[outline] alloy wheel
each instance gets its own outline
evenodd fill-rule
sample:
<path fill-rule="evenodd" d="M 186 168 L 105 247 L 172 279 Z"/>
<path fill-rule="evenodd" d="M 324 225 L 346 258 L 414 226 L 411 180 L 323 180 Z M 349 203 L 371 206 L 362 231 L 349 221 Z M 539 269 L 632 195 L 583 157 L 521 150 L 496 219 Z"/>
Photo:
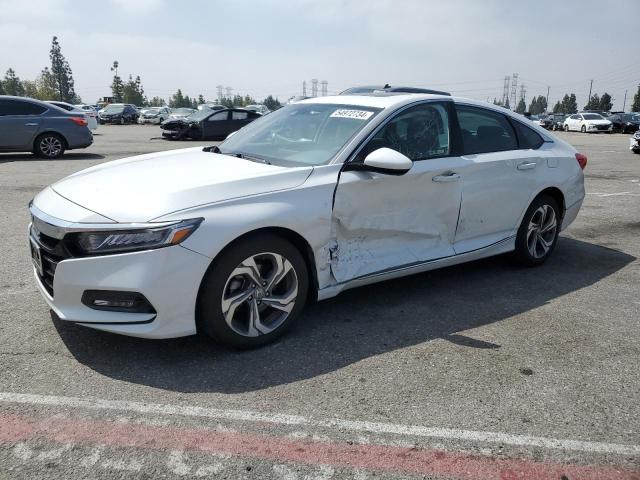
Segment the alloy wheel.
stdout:
<path fill-rule="evenodd" d="M 554 208 L 547 204 L 537 207 L 530 220 L 527 231 L 526 242 L 529 252 L 534 258 L 539 259 L 545 256 L 552 247 L 555 240 L 557 229 L 557 223 L 556 214 Z"/>
<path fill-rule="evenodd" d="M 266 252 L 253 255 L 247 258 L 232 271 L 225 284 L 221 301 L 222 312 L 226 323 L 234 332 L 247 337 L 255 337 L 271 333 L 283 324 L 295 306 L 298 290 L 298 281 L 297 274 L 290 261 L 280 254 Z"/>
<path fill-rule="evenodd" d="M 40 141 L 40 150 L 45 156 L 50 157 L 55 157 L 59 155 L 62 149 L 62 142 L 57 137 L 49 136 L 44 136 Z"/>

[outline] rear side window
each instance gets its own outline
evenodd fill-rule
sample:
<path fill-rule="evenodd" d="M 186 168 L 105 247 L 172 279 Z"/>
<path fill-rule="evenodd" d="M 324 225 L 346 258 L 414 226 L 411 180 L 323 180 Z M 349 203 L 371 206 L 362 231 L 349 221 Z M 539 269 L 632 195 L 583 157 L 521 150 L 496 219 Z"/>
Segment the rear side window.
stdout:
<path fill-rule="evenodd" d="M 232 120 L 246 120 L 248 117 L 248 112 L 232 111 Z"/>
<path fill-rule="evenodd" d="M 19 116 L 30 115 L 40 115 L 48 109 L 45 107 L 27 102 L 18 100 L 0 100 L 0 116 L 8 116 L 15 115 Z"/>
<path fill-rule="evenodd" d="M 532 129 L 528 127 L 517 121 L 512 121 L 512 122 L 516 131 L 519 147 L 521 149 L 537 149 L 544 143 L 544 139 L 536 132 Z"/>
<path fill-rule="evenodd" d="M 483 108 L 457 105 L 456 108 L 462 136 L 464 154 L 475 154 L 513 150 L 519 149 L 516 135 L 513 128 L 507 118 L 502 114 Z"/>

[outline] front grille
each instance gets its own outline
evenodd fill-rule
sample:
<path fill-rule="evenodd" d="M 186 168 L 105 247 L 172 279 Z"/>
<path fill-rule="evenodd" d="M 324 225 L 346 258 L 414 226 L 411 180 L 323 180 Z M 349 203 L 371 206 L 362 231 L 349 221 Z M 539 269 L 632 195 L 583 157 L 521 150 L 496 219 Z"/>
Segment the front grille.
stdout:
<path fill-rule="evenodd" d="M 609 125 L 597 125 L 597 129 L 600 130 L 607 130 L 609 129 Z"/>
<path fill-rule="evenodd" d="M 72 256 L 65 247 L 63 241 L 39 232 L 33 225 L 31 228 L 31 237 L 36 243 L 40 247 L 40 251 L 42 260 L 43 274 L 38 276 L 48 293 L 53 297 L 55 293 L 53 289 L 55 272 L 59 262 Z"/>

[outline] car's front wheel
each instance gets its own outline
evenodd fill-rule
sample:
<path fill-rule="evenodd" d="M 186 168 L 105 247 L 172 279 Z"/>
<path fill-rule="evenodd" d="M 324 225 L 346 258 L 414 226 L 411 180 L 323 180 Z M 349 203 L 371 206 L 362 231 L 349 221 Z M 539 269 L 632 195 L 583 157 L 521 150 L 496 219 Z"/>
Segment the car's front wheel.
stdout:
<path fill-rule="evenodd" d="M 565 132 L 569 132 L 569 127 L 566 123 L 564 126 L 564 130 Z"/>
<path fill-rule="evenodd" d="M 200 288 L 198 303 L 198 327 L 219 343 L 236 348 L 253 348 L 273 341 L 284 333 L 303 309 L 308 293 L 308 273 L 306 264 L 301 254 L 295 246 L 277 235 L 263 234 L 244 239 L 225 250 L 209 269 Z"/>
<path fill-rule="evenodd" d="M 582 133 L 586 133 L 586 126 L 584 125 L 582 125 L 581 130 Z"/>
<path fill-rule="evenodd" d="M 559 206 L 555 199 L 548 195 L 541 195 L 534 200 L 525 214 L 516 236 L 516 243 L 515 256 L 520 263 L 526 266 L 535 266 L 544 263 L 556 247 L 560 228 L 561 216 Z"/>
<path fill-rule="evenodd" d="M 54 159 L 60 158 L 64 154 L 65 148 L 65 143 L 60 135 L 53 133 L 46 133 L 39 136 L 34 143 L 34 153 L 38 156 L 43 158 Z"/>

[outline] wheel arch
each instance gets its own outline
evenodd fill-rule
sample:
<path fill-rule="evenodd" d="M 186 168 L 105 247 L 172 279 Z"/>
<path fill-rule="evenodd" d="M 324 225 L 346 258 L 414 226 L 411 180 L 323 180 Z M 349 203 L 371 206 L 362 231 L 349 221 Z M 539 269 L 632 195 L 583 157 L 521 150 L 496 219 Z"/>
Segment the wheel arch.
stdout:
<path fill-rule="evenodd" d="M 43 135 L 48 134 L 54 134 L 60 137 L 63 141 L 65 150 L 69 150 L 69 144 L 67 138 L 63 134 L 58 131 L 50 129 L 48 129 L 38 133 L 35 137 L 33 141 L 33 147 L 34 151 L 36 149 L 36 145 L 39 140 Z"/>
<path fill-rule="evenodd" d="M 563 219 L 566 209 L 565 195 L 559 188 L 552 186 L 544 189 L 537 194 L 531 201 L 529 205 L 538 198 L 543 195 L 548 195 L 552 197 L 558 204 L 560 211 L 561 220 Z"/>
<path fill-rule="evenodd" d="M 207 274 L 215 265 L 218 260 L 232 247 L 239 242 L 253 236 L 258 236 L 262 234 L 268 233 L 276 235 L 288 241 L 299 251 L 303 258 L 307 267 L 309 278 L 308 300 L 316 301 L 319 288 L 315 259 L 315 255 L 311 246 L 307 240 L 301 235 L 293 230 L 285 227 L 274 227 L 263 227 L 249 231 L 237 237 L 224 246 L 211 261 L 208 268 L 200 282 L 196 303 L 196 308 L 195 315 L 197 329 L 199 316 L 198 307 L 203 285 Z"/>

